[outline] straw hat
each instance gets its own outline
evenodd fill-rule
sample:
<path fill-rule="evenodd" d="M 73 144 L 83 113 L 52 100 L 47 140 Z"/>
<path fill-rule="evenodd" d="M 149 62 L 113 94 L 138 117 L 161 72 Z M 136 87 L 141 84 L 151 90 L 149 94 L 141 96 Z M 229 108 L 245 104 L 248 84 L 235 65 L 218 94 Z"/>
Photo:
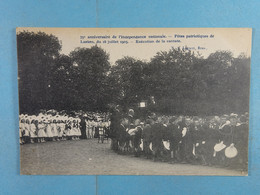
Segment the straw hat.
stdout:
<path fill-rule="evenodd" d="M 185 126 L 182 131 L 182 137 L 184 137 L 185 136 L 187 132 L 187 128 Z"/>
<path fill-rule="evenodd" d="M 149 145 L 150 150 L 153 151 L 152 145 L 152 141 Z"/>
<path fill-rule="evenodd" d="M 163 141 L 163 143 L 164 147 L 168 150 L 170 150 L 170 142 L 168 141 Z"/>
<path fill-rule="evenodd" d="M 238 152 L 234 145 L 234 144 L 233 142 L 230 146 L 225 149 L 225 156 L 228 158 L 233 158 L 237 156 Z"/>
<path fill-rule="evenodd" d="M 225 147 L 226 149 L 226 145 L 222 143 L 224 142 L 222 140 L 221 142 L 215 145 L 214 147 L 214 151 L 218 152 L 224 149 Z"/>

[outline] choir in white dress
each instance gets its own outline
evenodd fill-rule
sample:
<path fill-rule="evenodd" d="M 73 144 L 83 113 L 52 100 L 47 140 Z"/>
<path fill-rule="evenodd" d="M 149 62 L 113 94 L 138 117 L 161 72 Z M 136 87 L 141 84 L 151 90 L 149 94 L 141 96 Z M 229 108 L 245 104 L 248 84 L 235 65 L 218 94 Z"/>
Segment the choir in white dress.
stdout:
<path fill-rule="evenodd" d="M 40 143 L 48 141 L 76 140 L 79 140 L 81 135 L 80 124 L 81 119 L 77 116 L 75 117 L 71 117 L 67 115 L 51 114 L 47 114 L 39 113 L 38 115 L 34 115 L 22 114 L 19 115 L 19 128 L 20 144 L 29 143 L 33 143 L 37 142 Z M 101 122 L 88 119 L 86 117 L 82 120 L 85 120 L 86 127 L 83 129 L 86 129 L 86 138 L 94 138 L 95 130 L 97 126 L 101 125 Z M 102 122 L 102 126 L 104 124 L 109 127 L 109 122 Z"/>

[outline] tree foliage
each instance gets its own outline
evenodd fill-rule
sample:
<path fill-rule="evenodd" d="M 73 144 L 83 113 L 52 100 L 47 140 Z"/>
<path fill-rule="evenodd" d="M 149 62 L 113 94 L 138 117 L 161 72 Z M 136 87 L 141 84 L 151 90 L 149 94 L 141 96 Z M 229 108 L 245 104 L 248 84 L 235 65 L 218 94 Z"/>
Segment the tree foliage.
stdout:
<path fill-rule="evenodd" d="M 21 111 L 33 112 L 34 111 L 44 107 L 48 108 L 52 106 L 52 95 L 49 88 L 51 80 L 53 70 L 55 69 L 55 59 L 58 58 L 61 45 L 57 37 L 40 32 L 39 33 L 27 32 L 22 32 L 17 35 L 18 62 L 19 87 L 19 91 L 20 107 Z"/>
<path fill-rule="evenodd" d="M 242 54 L 235 59 L 230 51 L 217 51 L 204 58 L 198 54 L 181 48 L 173 48 L 168 51 L 160 51 L 148 62 L 141 61 L 130 57 L 125 57 L 118 59 L 114 65 L 110 65 L 109 56 L 102 48 L 95 46 L 88 48 L 77 48 L 68 55 L 61 55 L 60 52 L 62 46 L 58 39 L 54 36 L 43 33 L 22 32 L 17 35 L 18 50 L 19 78 L 19 96 L 21 112 L 36 112 L 40 109 L 77 110 L 103 111 L 107 110 L 109 104 L 119 104 L 126 108 L 131 107 L 144 100 L 148 100 L 153 96 L 156 102 L 154 109 L 158 112 L 177 114 L 188 114 L 209 115 L 222 113 L 239 112 L 244 112 L 249 110 L 249 103 L 250 59 Z"/>

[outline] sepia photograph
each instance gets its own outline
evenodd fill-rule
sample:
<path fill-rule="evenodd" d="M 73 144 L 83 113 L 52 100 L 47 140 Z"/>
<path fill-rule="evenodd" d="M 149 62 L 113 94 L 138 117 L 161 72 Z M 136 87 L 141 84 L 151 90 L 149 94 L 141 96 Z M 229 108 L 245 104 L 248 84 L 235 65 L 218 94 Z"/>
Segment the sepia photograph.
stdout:
<path fill-rule="evenodd" d="M 209 175 L 248 176 L 249 97 L 250 91 L 250 69 L 252 28 L 42 28 L 20 27 L 16 29 L 17 43 L 19 99 L 19 128 L 20 158 L 20 175 Z"/>

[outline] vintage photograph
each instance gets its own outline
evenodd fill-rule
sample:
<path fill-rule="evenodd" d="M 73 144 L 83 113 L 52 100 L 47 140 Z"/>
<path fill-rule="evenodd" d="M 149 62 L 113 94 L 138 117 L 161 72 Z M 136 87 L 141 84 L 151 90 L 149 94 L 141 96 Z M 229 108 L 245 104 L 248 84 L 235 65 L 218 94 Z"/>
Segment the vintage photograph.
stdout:
<path fill-rule="evenodd" d="M 17 44 L 19 99 L 20 174 L 25 175 L 213 175 L 244 176 L 248 175 L 249 98 L 250 86 L 250 66 L 252 29 L 248 28 L 40 28 L 20 27 L 16 29 Z"/>

